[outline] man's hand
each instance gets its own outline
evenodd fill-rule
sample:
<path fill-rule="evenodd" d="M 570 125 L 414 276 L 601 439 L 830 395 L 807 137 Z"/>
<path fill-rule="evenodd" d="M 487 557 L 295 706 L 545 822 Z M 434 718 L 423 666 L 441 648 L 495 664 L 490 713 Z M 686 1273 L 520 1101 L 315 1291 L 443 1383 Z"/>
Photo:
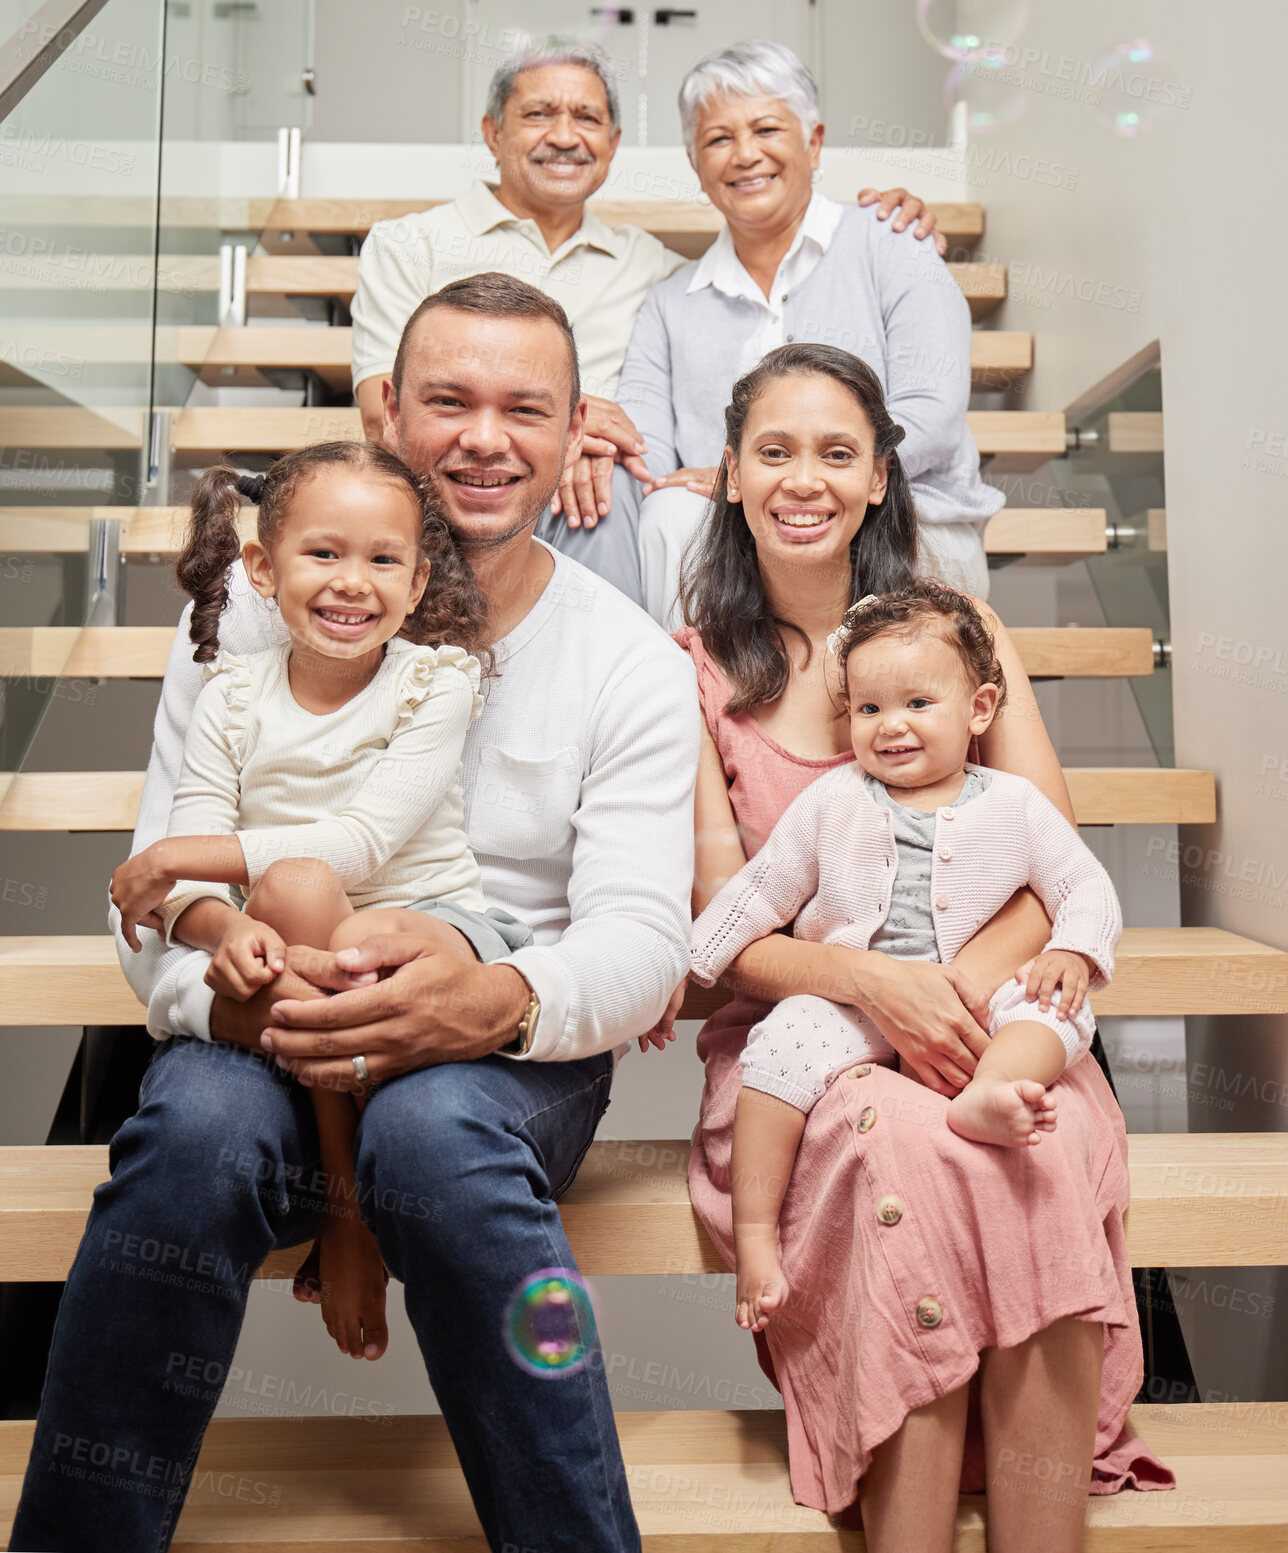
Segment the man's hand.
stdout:
<path fill-rule="evenodd" d="M 989 998 L 963 974 L 937 962 L 893 959 L 878 952 L 864 952 L 862 982 L 864 1010 L 903 1060 L 928 1088 L 952 1098 L 970 1081 L 979 1057 L 986 1051 L 989 1039 L 985 1027 Z"/>
<path fill-rule="evenodd" d="M 243 1003 L 286 969 L 286 946 L 279 934 L 266 924 L 242 913 L 229 918 L 204 977 L 205 981 L 217 994 Z"/>
<path fill-rule="evenodd" d="M 353 974 L 337 967 L 335 954 L 302 946 L 291 946 L 286 951 L 286 967 L 275 979 L 244 1002 L 217 995 L 212 1006 L 210 1022 L 212 1039 L 262 1053 L 261 1034 L 271 1022 L 270 1010 L 285 999 L 297 1000 L 324 999 L 328 992 L 349 990 L 359 983 Z"/>
<path fill-rule="evenodd" d="M 305 1085 L 352 1091 L 360 1090 L 351 1057 L 364 1055 L 371 1080 L 382 1080 L 442 1062 L 470 1060 L 493 1053 L 513 1038 L 529 1002 L 530 988 L 518 971 L 505 964 L 481 964 L 429 948 L 419 936 L 393 933 L 373 936 L 360 947 L 344 950 L 334 957 L 337 970 L 355 975 L 390 969 L 393 973 L 376 983 L 324 999 L 303 1001 L 289 998 L 274 1005 L 260 1044 Z"/>
<path fill-rule="evenodd" d="M 646 496 L 655 490 L 668 487 L 681 487 L 695 492 L 708 500 L 712 498 L 715 482 L 719 474 L 719 466 L 702 468 L 682 468 L 669 475 L 656 478 L 651 477 L 642 485 Z"/>
<path fill-rule="evenodd" d="M 589 530 L 595 527 L 599 518 L 606 516 L 610 509 L 613 456 L 589 455 L 583 453 L 573 465 L 564 469 L 556 495 L 551 500 L 552 511 L 564 513 L 569 529 L 583 527 Z"/>
<path fill-rule="evenodd" d="M 943 256 L 947 249 L 947 239 L 936 230 L 937 218 L 934 212 L 928 209 L 923 201 L 900 187 L 882 192 L 866 187 L 858 195 L 859 206 L 866 207 L 879 200 L 878 220 L 887 220 L 893 212 L 892 231 L 901 232 L 913 221 L 918 222 L 913 234 L 918 240 L 933 233 L 938 253 Z"/>
<path fill-rule="evenodd" d="M 1049 1011 L 1055 987 L 1061 986 L 1062 994 L 1057 1010 L 1057 1019 L 1066 1019 L 1076 1014 L 1085 1000 L 1090 978 L 1090 964 L 1082 954 L 1073 951 L 1051 950 L 1037 955 L 1020 967 L 1015 976 L 1017 982 L 1026 983 L 1026 998 L 1031 1001 L 1038 998 L 1041 1012 Z"/>
<path fill-rule="evenodd" d="M 646 443 L 624 411 L 612 401 L 583 394 L 587 412 L 580 457 L 563 471 L 558 489 L 551 501 L 552 513 L 564 512 L 569 528 L 593 528 L 600 517 L 607 516 L 611 503 L 611 476 L 614 463 L 621 463 L 641 484 L 651 478 L 641 456 L 647 451 Z"/>

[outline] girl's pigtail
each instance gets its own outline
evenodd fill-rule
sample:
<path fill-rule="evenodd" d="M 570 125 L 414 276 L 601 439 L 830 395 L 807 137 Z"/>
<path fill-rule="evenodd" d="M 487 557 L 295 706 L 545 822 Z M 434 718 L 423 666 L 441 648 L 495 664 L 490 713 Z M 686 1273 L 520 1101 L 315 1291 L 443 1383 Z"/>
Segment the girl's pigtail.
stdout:
<path fill-rule="evenodd" d="M 419 645 L 434 646 L 445 644 L 460 645 L 479 659 L 485 675 L 492 671 L 494 661 L 489 640 L 489 603 L 443 518 L 431 509 L 426 512 L 422 534 L 422 553 L 432 564 L 427 588 L 416 610 L 409 616 L 400 634 Z"/>
<path fill-rule="evenodd" d="M 201 477 L 192 496 L 190 527 L 187 542 L 175 566 L 179 584 L 194 602 L 188 632 L 195 647 L 193 660 L 202 663 L 213 661 L 218 651 L 218 623 L 228 600 L 228 574 L 240 554 L 241 542 L 236 525 L 242 499 L 238 472 L 229 466 L 215 466 Z"/>

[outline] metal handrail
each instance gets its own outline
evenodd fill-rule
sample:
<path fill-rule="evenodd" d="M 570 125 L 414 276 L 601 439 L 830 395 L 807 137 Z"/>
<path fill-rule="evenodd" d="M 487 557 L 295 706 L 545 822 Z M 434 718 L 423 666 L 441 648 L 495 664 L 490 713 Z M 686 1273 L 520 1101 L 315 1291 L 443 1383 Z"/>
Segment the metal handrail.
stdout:
<path fill-rule="evenodd" d="M 0 122 L 8 117 L 109 0 L 46 0 L 0 48 Z"/>

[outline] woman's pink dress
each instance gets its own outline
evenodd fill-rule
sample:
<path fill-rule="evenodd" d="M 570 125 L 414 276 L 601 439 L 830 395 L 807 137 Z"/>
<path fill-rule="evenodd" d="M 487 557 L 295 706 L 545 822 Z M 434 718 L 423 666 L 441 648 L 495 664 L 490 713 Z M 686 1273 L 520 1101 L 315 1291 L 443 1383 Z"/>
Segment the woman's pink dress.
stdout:
<path fill-rule="evenodd" d="M 757 1340 L 762 1365 L 785 1399 L 793 1495 L 799 1503 L 836 1514 L 851 1505 L 874 1448 L 898 1431 L 907 1413 L 971 1381 L 984 1348 L 1015 1346 L 1065 1316 L 1103 1323 L 1104 1366 L 1091 1493 L 1174 1486 L 1172 1474 L 1124 1424 L 1142 1377 L 1142 1351 L 1123 1222 L 1129 1196 L 1125 1123 L 1099 1066 L 1088 1056 L 1060 1079 L 1058 1129 L 1034 1149 L 993 1148 L 959 1138 L 945 1123 L 946 1100 L 912 1079 L 880 1066 L 854 1068 L 831 1085 L 809 1115 L 780 1218 L 783 1267 L 792 1298 Z M 753 855 L 790 801 L 821 773 L 854 756 L 806 759 L 777 746 L 750 714 L 726 715 L 729 685 L 691 627 L 675 635 L 694 660 L 705 716 L 722 758 L 746 852 Z M 733 1267 L 730 1165 L 734 1109 L 740 1086 L 739 1052 L 766 1005 L 740 996 L 706 1021 L 697 1042 L 707 1075 L 689 1170 L 691 1200 L 726 1261 Z M 984 1458 L 974 1406 L 961 1482 L 965 1493 L 984 1490 Z"/>

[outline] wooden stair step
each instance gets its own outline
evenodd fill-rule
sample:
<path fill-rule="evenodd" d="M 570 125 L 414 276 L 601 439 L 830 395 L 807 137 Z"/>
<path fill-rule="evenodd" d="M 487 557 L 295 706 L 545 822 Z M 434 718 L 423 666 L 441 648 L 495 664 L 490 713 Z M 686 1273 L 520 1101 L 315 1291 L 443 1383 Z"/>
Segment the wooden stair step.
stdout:
<path fill-rule="evenodd" d="M 986 553 L 991 556 L 1010 556 L 1034 565 L 1066 564 L 1105 553 L 1108 547 L 1106 514 L 1103 509 L 1081 509 L 1063 508 L 1029 509 L 1005 507 L 989 520 L 984 537 Z"/>
<path fill-rule="evenodd" d="M 1132 1194 L 1126 1230 L 1133 1266 L 1288 1266 L 1288 1134 L 1133 1134 L 1129 1140 Z M 688 1140 L 593 1143 L 573 1185 L 560 1202 L 560 1214 L 578 1265 L 588 1276 L 691 1274 L 727 1270 L 690 1205 L 686 1177 Z M 108 1176 L 106 1145 L 0 1148 L 0 1282 L 62 1281 L 82 1236 L 93 1189 Z M 256 1276 L 289 1279 L 302 1261 L 300 1246 L 270 1253 Z M 165 1267 L 198 1273 L 197 1249 L 175 1246 L 165 1250 Z M 146 1253 L 160 1265 L 161 1247 Z"/>
<path fill-rule="evenodd" d="M 12 507 L 0 507 L 0 550 L 21 555 L 83 553 L 87 550 L 90 519 L 114 520 L 120 525 L 119 554 L 134 560 L 171 560 L 180 549 L 190 516 L 188 507 Z M 986 554 L 1027 559 L 1034 564 L 1061 564 L 1106 552 L 1106 515 L 1103 509 L 1007 508 L 1002 509 L 988 522 L 984 538 Z M 246 507 L 242 515 L 243 533 L 249 538 L 254 528 L 254 509 Z"/>
<path fill-rule="evenodd" d="M 1094 1009 L 1103 1016 L 1179 1016 L 1204 1013 L 1288 1013 L 1288 952 L 1212 927 L 1125 927 L 1117 952 L 1113 982 L 1093 996 Z M 731 994 L 721 986 L 704 989 L 690 985 L 680 1017 L 702 1019 L 730 1000 Z M 89 1023 L 78 1019 L 49 1023 Z"/>
<path fill-rule="evenodd" d="M 161 678 L 175 633 L 170 627 L 0 627 L 0 677 L 125 678 Z M 1153 638 L 1148 628 L 1053 628 L 1018 628 L 1009 632 L 1027 672 L 1033 677 L 1115 677 L 1147 675 L 1153 671 Z"/>
<path fill-rule="evenodd" d="M 361 419 L 357 408 L 203 406 L 182 408 L 172 412 L 170 442 L 175 453 L 220 457 L 236 453 L 278 453 L 320 441 L 361 439 Z M 123 413 L 115 419 L 81 407 L 21 408 L 5 411 L 5 431 L 11 446 L 51 449 L 126 449 L 140 446 L 141 418 L 136 412 Z M 1064 415 L 1059 412 L 1015 411 L 969 411 L 966 418 L 982 457 L 995 460 L 1003 472 L 1029 472 L 1065 451 Z"/>
<path fill-rule="evenodd" d="M 1094 996 L 1094 1008 L 1104 1016 L 1149 1016 L 1246 1013 L 1288 1013 L 1288 953 L 1214 927 L 1128 928 L 1120 941 L 1113 982 Z M 141 1023 L 141 1011 L 118 964 L 113 938 L 107 935 L 49 935 L 0 938 L 0 1027 Z M 724 988 L 689 988 L 681 1018 L 701 1019 L 730 999 Z"/>
<path fill-rule="evenodd" d="M 449 201 L 416 196 L 400 199 L 303 198 L 277 200 L 258 225 L 265 231 L 364 237 L 376 221 L 396 219 L 430 209 Z M 711 204 L 697 201 L 596 199 L 591 201 L 588 208 L 609 227 L 632 223 L 667 241 L 672 234 L 690 236 L 697 234 L 713 239 L 723 222 Z M 938 230 L 954 245 L 974 243 L 982 237 L 985 228 L 983 207 L 976 203 L 934 202 L 927 207 L 937 216 Z"/>
<path fill-rule="evenodd" d="M 364 237 L 373 223 L 435 208 L 450 201 L 418 194 L 402 198 L 333 197 L 315 198 L 163 196 L 160 205 L 161 225 L 172 228 L 247 233 L 259 232 Z M 150 198 L 110 195 L 28 193 L 11 196 L 5 206 L 11 222 L 40 226 L 70 225 L 99 228 L 151 227 L 157 218 L 157 203 Z M 591 200 L 589 208 L 610 226 L 632 223 L 666 240 L 668 234 L 715 236 L 722 222 L 710 203 L 664 199 L 622 200 Z M 954 245 L 970 245 L 984 235 L 985 219 L 982 206 L 972 202 L 932 202 L 928 208 L 936 213 L 939 231 Z"/>
<path fill-rule="evenodd" d="M 246 260 L 246 291 L 248 296 L 317 297 L 348 303 L 356 290 L 359 260 L 356 256 L 252 254 Z M 103 255 L 97 267 L 89 270 L 96 288 L 115 293 L 158 290 L 166 294 L 197 295 L 219 291 L 220 263 L 218 255 L 164 255 L 158 266 L 149 255 Z M 946 265 L 970 303 L 973 319 L 988 315 L 1006 298 L 1008 269 L 1005 264 L 964 262 Z M 25 260 L 21 269 L 0 268 L 0 294 L 67 290 L 69 279 L 67 265 L 54 258 L 46 263 Z"/>
<path fill-rule="evenodd" d="M 144 780 L 144 772 L 39 772 L 0 775 L 0 831 L 133 831 Z M 1071 768 L 1064 770 L 1079 825 L 1102 825 L 1124 823 L 1211 823 L 1215 818 L 1215 784 L 1212 772 L 1163 768 Z"/>
<path fill-rule="evenodd" d="M 49 354 L 46 359 L 64 356 L 86 365 L 142 364 L 155 359 L 158 364 L 180 364 L 205 374 L 214 385 L 226 385 L 228 372 L 269 371 L 313 372 L 337 393 L 351 390 L 352 328 L 322 324 L 223 326 L 158 326 L 154 354 L 152 332 L 121 324 L 61 326 L 37 322 L 14 327 L 10 344 L 14 359 L 23 360 L 26 345 Z M 972 389 L 983 391 L 1003 389 L 1032 369 L 1033 343 L 1031 334 L 1018 331 L 977 330 L 971 336 Z"/>
<path fill-rule="evenodd" d="M 1112 412 L 1107 417 L 1107 433 L 1109 452 L 1119 454 L 1161 454 L 1164 450 L 1163 412 Z"/>
<path fill-rule="evenodd" d="M 486 1547 L 441 1417 L 402 1415 L 378 1418 L 214 1419 L 207 1432 L 173 1546 L 188 1553 L 291 1553 L 304 1546 L 344 1553 L 384 1553 L 399 1546 L 441 1553 L 485 1553 Z M 839 1529 L 821 1513 L 795 1505 L 790 1495 L 784 1417 L 779 1411 L 727 1411 L 618 1412 L 615 1422 L 646 1553 L 863 1553 L 862 1532 Z M 1258 1403 L 1260 1421 L 1250 1422 L 1246 1404 L 1194 1404 L 1184 1407 L 1133 1407 L 1128 1425 L 1166 1458 L 1178 1477 L 1176 1490 L 1089 1497 L 1087 1507 L 1087 1553 L 1260 1553 L 1282 1548 L 1288 1525 L 1288 1483 L 1282 1434 L 1271 1422 L 1276 1405 Z M 31 1421 L 0 1422 L 0 1502 L 7 1520 L 13 1516 L 33 1433 Z M 984 1496 L 961 1496 L 953 1553 L 984 1553 Z"/>

